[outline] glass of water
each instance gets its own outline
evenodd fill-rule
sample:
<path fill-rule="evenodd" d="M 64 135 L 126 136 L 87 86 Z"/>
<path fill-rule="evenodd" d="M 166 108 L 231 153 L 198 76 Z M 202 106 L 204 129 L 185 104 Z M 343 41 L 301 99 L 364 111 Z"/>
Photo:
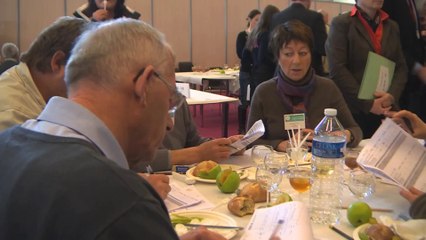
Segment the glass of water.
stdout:
<path fill-rule="evenodd" d="M 270 204 L 270 195 L 271 193 L 279 190 L 279 186 L 282 180 L 284 174 L 286 173 L 288 165 L 288 159 L 287 154 L 278 152 L 273 152 L 266 155 L 264 160 L 264 164 L 257 165 L 256 178 L 257 182 L 259 183 L 261 187 L 267 190 L 267 206 L 271 205 Z"/>
<path fill-rule="evenodd" d="M 371 173 L 361 170 L 352 170 L 350 173 L 349 181 L 348 183 L 348 187 L 352 194 L 359 199 L 366 199 L 370 197 L 374 194 L 376 182 L 375 181 L 375 176 Z"/>
<path fill-rule="evenodd" d="M 256 145 L 252 147 L 251 154 L 251 159 L 256 165 L 256 166 L 260 164 L 264 164 L 264 159 L 266 155 L 271 153 L 274 151 L 271 145 Z"/>

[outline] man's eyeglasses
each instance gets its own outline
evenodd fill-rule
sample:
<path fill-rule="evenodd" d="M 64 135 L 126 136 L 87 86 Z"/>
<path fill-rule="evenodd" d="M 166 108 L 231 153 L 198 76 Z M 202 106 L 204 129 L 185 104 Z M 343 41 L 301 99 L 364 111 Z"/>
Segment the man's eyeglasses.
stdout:
<path fill-rule="evenodd" d="M 185 96 L 180 93 L 176 88 L 176 87 L 171 84 L 158 73 L 159 72 L 154 71 L 153 73 L 155 77 L 156 77 L 161 81 L 168 87 L 171 92 L 171 106 L 168 112 L 171 117 L 173 117 L 176 110 L 182 105 L 185 100 Z M 137 74 L 133 80 L 134 82 L 142 75 L 146 68 L 142 68 Z"/>

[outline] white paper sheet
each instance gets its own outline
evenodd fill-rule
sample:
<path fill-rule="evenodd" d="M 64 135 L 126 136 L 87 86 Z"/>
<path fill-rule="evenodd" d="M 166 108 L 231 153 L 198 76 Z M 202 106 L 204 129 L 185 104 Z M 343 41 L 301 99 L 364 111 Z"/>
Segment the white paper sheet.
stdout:
<path fill-rule="evenodd" d="M 184 210 L 200 210 L 209 209 L 215 206 L 207 200 L 193 185 L 185 185 L 172 180 L 170 181 L 171 190 L 168 195 L 168 196 L 164 201 L 169 212 L 173 212 L 179 210 L 179 211 Z"/>
<path fill-rule="evenodd" d="M 231 154 L 235 153 L 243 149 L 256 140 L 262 136 L 265 132 L 265 128 L 263 123 L 262 120 L 257 120 L 253 125 L 241 139 L 235 142 L 230 145 L 233 149 L 231 150 Z"/>
<path fill-rule="evenodd" d="M 246 228 L 245 232 L 241 239 L 244 240 L 248 240 L 269 239 L 276 229 L 276 235 L 283 239 L 313 240 L 314 239 L 311 225 L 308 213 L 308 208 L 302 202 L 294 201 L 278 205 L 273 207 L 257 209 L 256 210 L 249 223 Z M 284 221 L 277 230 L 276 227 L 280 220 Z"/>
<path fill-rule="evenodd" d="M 390 180 L 396 185 L 407 188 L 413 186 L 423 191 L 426 191 L 426 148 L 419 143 L 419 141 L 406 132 L 390 119 L 386 119 L 367 144 L 361 152 L 357 160 L 360 165 L 367 170 L 372 172 L 378 176 Z"/>

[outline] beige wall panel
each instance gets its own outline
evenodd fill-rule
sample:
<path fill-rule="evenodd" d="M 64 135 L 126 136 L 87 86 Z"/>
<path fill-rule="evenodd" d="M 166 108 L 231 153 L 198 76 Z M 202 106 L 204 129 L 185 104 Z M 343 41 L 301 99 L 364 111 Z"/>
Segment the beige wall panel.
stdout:
<path fill-rule="evenodd" d="M 15 0 L 2 0 L 1 6 L 0 9 L 0 47 L 6 42 L 12 42 L 18 45 L 19 45 L 18 40 L 18 35 L 17 14 L 18 14 L 17 7 L 17 1 Z"/>
<path fill-rule="evenodd" d="M 225 1 L 214 0 L 192 0 L 192 35 L 193 41 L 193 63 L 198 65 L 209 66 L 222 66 L 225 62 L 225 45 L 226 41 L 225 36 L 225 20 L 224 16 L 225 6 Z"/>
<path fill-rule="evenodd" d="M 21 18 L 20 21 L 20 45 L 22 50 L 26 51 L 33 40 L 43 29 L 53 23 L 59 16 L 63 16 L 64 12 L 64 1 L 38 0 L 39 1 L 29 0 L 21 0 L 20 3 Z M 46 6 L 49 6 L 47 11 Z"/>
<path fill-rule="evenodd" d="M 152 19 L 151 4 L 151 0 L 126 0 L 125 3 L 126 5 L 134 10 L 142 14 L 141 15 L 140 20 L 142 20 L 148 23 L 152 24 Z M 160 1 L 155 1 L 158 2 Z M 177 1 L 179 0 L 175 0 Z"/>
<path fill-rule="evenodd" d="M 240 59 L 238 57 L 236 53 L 236 40 L 238 33 L 246 29 L 247 25 L 247 21 L 246 20 L 247 16 L 252 9 L 257 9 L 258 5 L 258 0 L 228 0 L 228 6 L 227 4 L 228 11 L 227 20 L 227 29 L 228 27 L 227 36 L 227 63 L 230 67 L 240 63 Z"/>
<path fill-rule="evenodd" d="M 176 56 L 176 63 L 180 61 L 190 61 L 191 56 L 190 55 L 191 48 L 190 33 L 190 0 L 155 0 L 154 3 L 154 13 L 153 11 L 154 26 L 159 30 L 165 34 L 167 40 L 171 45 L 175 52 Z"/>
<path fill-rule="evenodd" d="M 353 6 L 353 4 L 341 4 L 341 13 L 348 11 L 352 11 L 351 10 Z"/>
<path fill-rule="evenodd" d="M 318 2 L 317 1 L 315 10 L 319 10 L 320 9 L 328 13 L 329 17 L 328 20 L 328 24 L 331 24 L 331 20 L 340 13 L 340 4 L 328 2 Z"/>
<path fill-rule="evenodd" d="M 260 9 L 262 10 L 268 5 L 273 5 L 277 7 L 281 10 L 282 10 L 288 7 L 289 3 L 289 0 L 259 0 L 260 4 Z"/>
<path fill-rule="evenodd" d="M 65 0 L 66 8 L 66 15 L 68 16 L 72 16 L 74 11 L 79 7 L 88 2 L 87 0 Z"/>

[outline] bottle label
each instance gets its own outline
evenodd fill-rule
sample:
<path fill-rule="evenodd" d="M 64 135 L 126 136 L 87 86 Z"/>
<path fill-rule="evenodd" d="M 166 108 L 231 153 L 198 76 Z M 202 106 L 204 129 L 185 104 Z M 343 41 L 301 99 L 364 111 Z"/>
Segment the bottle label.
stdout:
<path fill-rule="evenodd" d="M 332 142 L 334 143 L 328 142 L 321 142 L 314 139 L 312 143 L 312 154 L 315 156 L 323 158 L 343 158 L 344 156 L 344 151 L 346 143 L 347 142 Z"/>

